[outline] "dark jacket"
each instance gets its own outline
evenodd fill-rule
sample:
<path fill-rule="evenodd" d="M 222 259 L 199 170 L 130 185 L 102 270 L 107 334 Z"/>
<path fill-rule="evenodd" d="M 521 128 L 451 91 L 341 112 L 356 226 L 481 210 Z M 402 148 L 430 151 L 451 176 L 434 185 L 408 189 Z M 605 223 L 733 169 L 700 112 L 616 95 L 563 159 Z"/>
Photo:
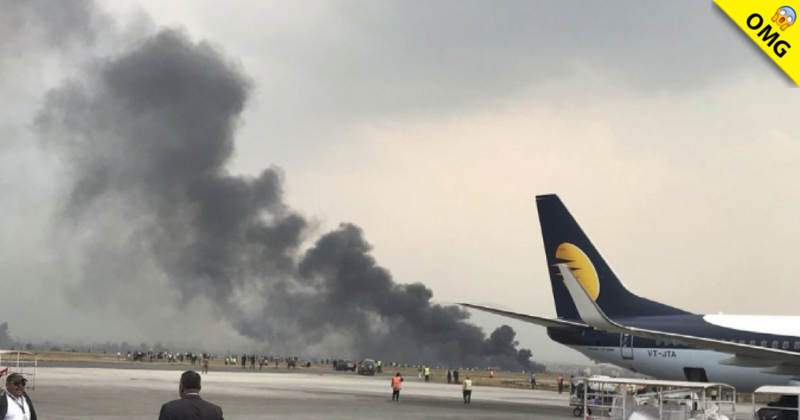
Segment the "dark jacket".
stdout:
<path fill-rule="evenodd" d="M 159 420 L 223 420 L 222 409 L 218 406 L 201 399 L 199 395 L 186 395 L 181 399 L 175 400 L 167 403 L 162 406 L 159 416 Z"/>
<path fill-rule="evenodd" d="M 5 390 L 0 393 L 0 419 L 3 419 L 7 413 L 9 401 Z M 26 401 L 30 411 L 29 417 L 27 417 L 31 420 L 37 420 L 37 416 L 32 402 L 27 393 L 23 393 L 23 397 L 24 397 Z"/>

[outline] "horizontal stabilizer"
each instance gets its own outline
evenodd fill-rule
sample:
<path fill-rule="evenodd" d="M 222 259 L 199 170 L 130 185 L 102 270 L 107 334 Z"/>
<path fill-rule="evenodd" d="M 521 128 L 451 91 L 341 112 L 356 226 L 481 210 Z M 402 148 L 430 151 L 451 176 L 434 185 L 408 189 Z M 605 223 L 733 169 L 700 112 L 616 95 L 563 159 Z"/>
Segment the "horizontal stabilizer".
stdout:
<path fill-rule="evenodd" d="M 525 322 L 534 324 L 550 328 L 574 328 L 585 329 L 590 327 L 585 324 L 557 319 L 534 316 L 493 308 L 470 304 L 463 303 L 459 303 L 459 305 L 478 310 L 515 319 Z"/>

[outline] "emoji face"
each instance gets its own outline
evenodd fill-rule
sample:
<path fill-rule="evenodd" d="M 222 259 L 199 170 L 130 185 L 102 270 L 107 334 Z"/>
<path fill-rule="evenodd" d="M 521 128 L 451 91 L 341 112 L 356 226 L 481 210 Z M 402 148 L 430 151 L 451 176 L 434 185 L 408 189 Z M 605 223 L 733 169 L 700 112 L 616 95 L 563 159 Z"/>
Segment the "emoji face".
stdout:
<path fill-rule="evenodd" d="M 777 23 L 781 30 L 785 30 L 794 24 L 796 17 L 796 13 L 791 7 L 785 6 L 778 9 L 772 19 L 772 21 Z"/>

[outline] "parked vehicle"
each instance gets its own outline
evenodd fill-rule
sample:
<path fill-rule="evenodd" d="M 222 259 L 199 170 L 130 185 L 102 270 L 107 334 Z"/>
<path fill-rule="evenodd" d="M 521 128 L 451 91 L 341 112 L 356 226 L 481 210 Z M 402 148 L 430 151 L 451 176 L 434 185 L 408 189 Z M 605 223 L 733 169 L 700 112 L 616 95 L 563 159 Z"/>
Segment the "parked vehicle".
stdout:
<path fill-rule="evenodd" d="M 357 368 L 357 363 L 351 360 L 338 360 L 336 366 L 336 371 L 351 371 L 355 372 Z"/>
<path fill-rule="evenodd" d="M 800 387 L 792 386 L 762 386 L 754 391 L 753 398 L 754 420 L 797 420 L 800 409 L 800 405 L 798 402 L 800 394 Z M 757 403 L 757 398 L 770 401 L 765 404 L 761 404 Z"/>
<path fill-rule="evenodd" d="M 357 372 L 360 375 L 365 375 L 374 376 L 377 369 L 374 360 L 370 359 L 365 359 L 358 365 Z"/>
<path fill-rule="evenodd" d="M 585 418 L 587 414 L 593 418 L 632 420 L 648 419 L 659 420 L 673 419 L 714 420 L 725 420 L 736 419 L 736 391 L 733 387 L 720 383 L 667 381 L 633 378 L 590 377 L 581 379 L 583 383 L 576 386 L 575 399 L 571 398 L 571 404 L 574 408 L 572 415 Z M 781 420 L 788 420 L 785 418 L 775 418 Z"/>

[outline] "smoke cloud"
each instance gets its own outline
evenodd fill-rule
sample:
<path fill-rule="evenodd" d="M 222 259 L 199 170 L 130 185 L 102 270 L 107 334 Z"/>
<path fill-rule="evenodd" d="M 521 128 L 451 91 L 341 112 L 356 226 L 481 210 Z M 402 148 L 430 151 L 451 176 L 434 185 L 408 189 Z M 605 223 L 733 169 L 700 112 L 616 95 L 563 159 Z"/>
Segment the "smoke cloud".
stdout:
<path fill-rule="evenodd" d="M 48 92 L 35 124 L 38 137 L 57 155 L 64 169 L 62 202 L 57 211 L 60 227 L 56 235 L 59 243 L 68 243 L 71 256 L 80 262 L 79 282 L 64 286 L 73 300 L 90 299 L 115 311 L 130 308 L 158 311 L 159 305 L 176 305 L 187 310 L 199 306 L 210 309 L 216 317 L 274 353 L 370 356 L 400 362 L 458 366 L 499 366 L 510 369 L 530 368 L 530 350 L 518 350 L 513 329 L 504 325 L 487 337 L 481 329 L 468 322 L 468 313 L 458 307 L 434 304 L 432 291 L 420 283 L 400 284 L 371 256 L 371 247 L 358 225 L 346 223 L 314 240 L 314 224 L 284 202 L 283 174 L 278 168 L 268 168 L 255 177 L 232 175 L 227 168 L 235 149 L 235 133 L 253 83 L 236 62 L 207 42 L 194 42 L 180 30 L 164 29 L 145 36 L 122 53 L 100 57 L 81 75 Z"/>

